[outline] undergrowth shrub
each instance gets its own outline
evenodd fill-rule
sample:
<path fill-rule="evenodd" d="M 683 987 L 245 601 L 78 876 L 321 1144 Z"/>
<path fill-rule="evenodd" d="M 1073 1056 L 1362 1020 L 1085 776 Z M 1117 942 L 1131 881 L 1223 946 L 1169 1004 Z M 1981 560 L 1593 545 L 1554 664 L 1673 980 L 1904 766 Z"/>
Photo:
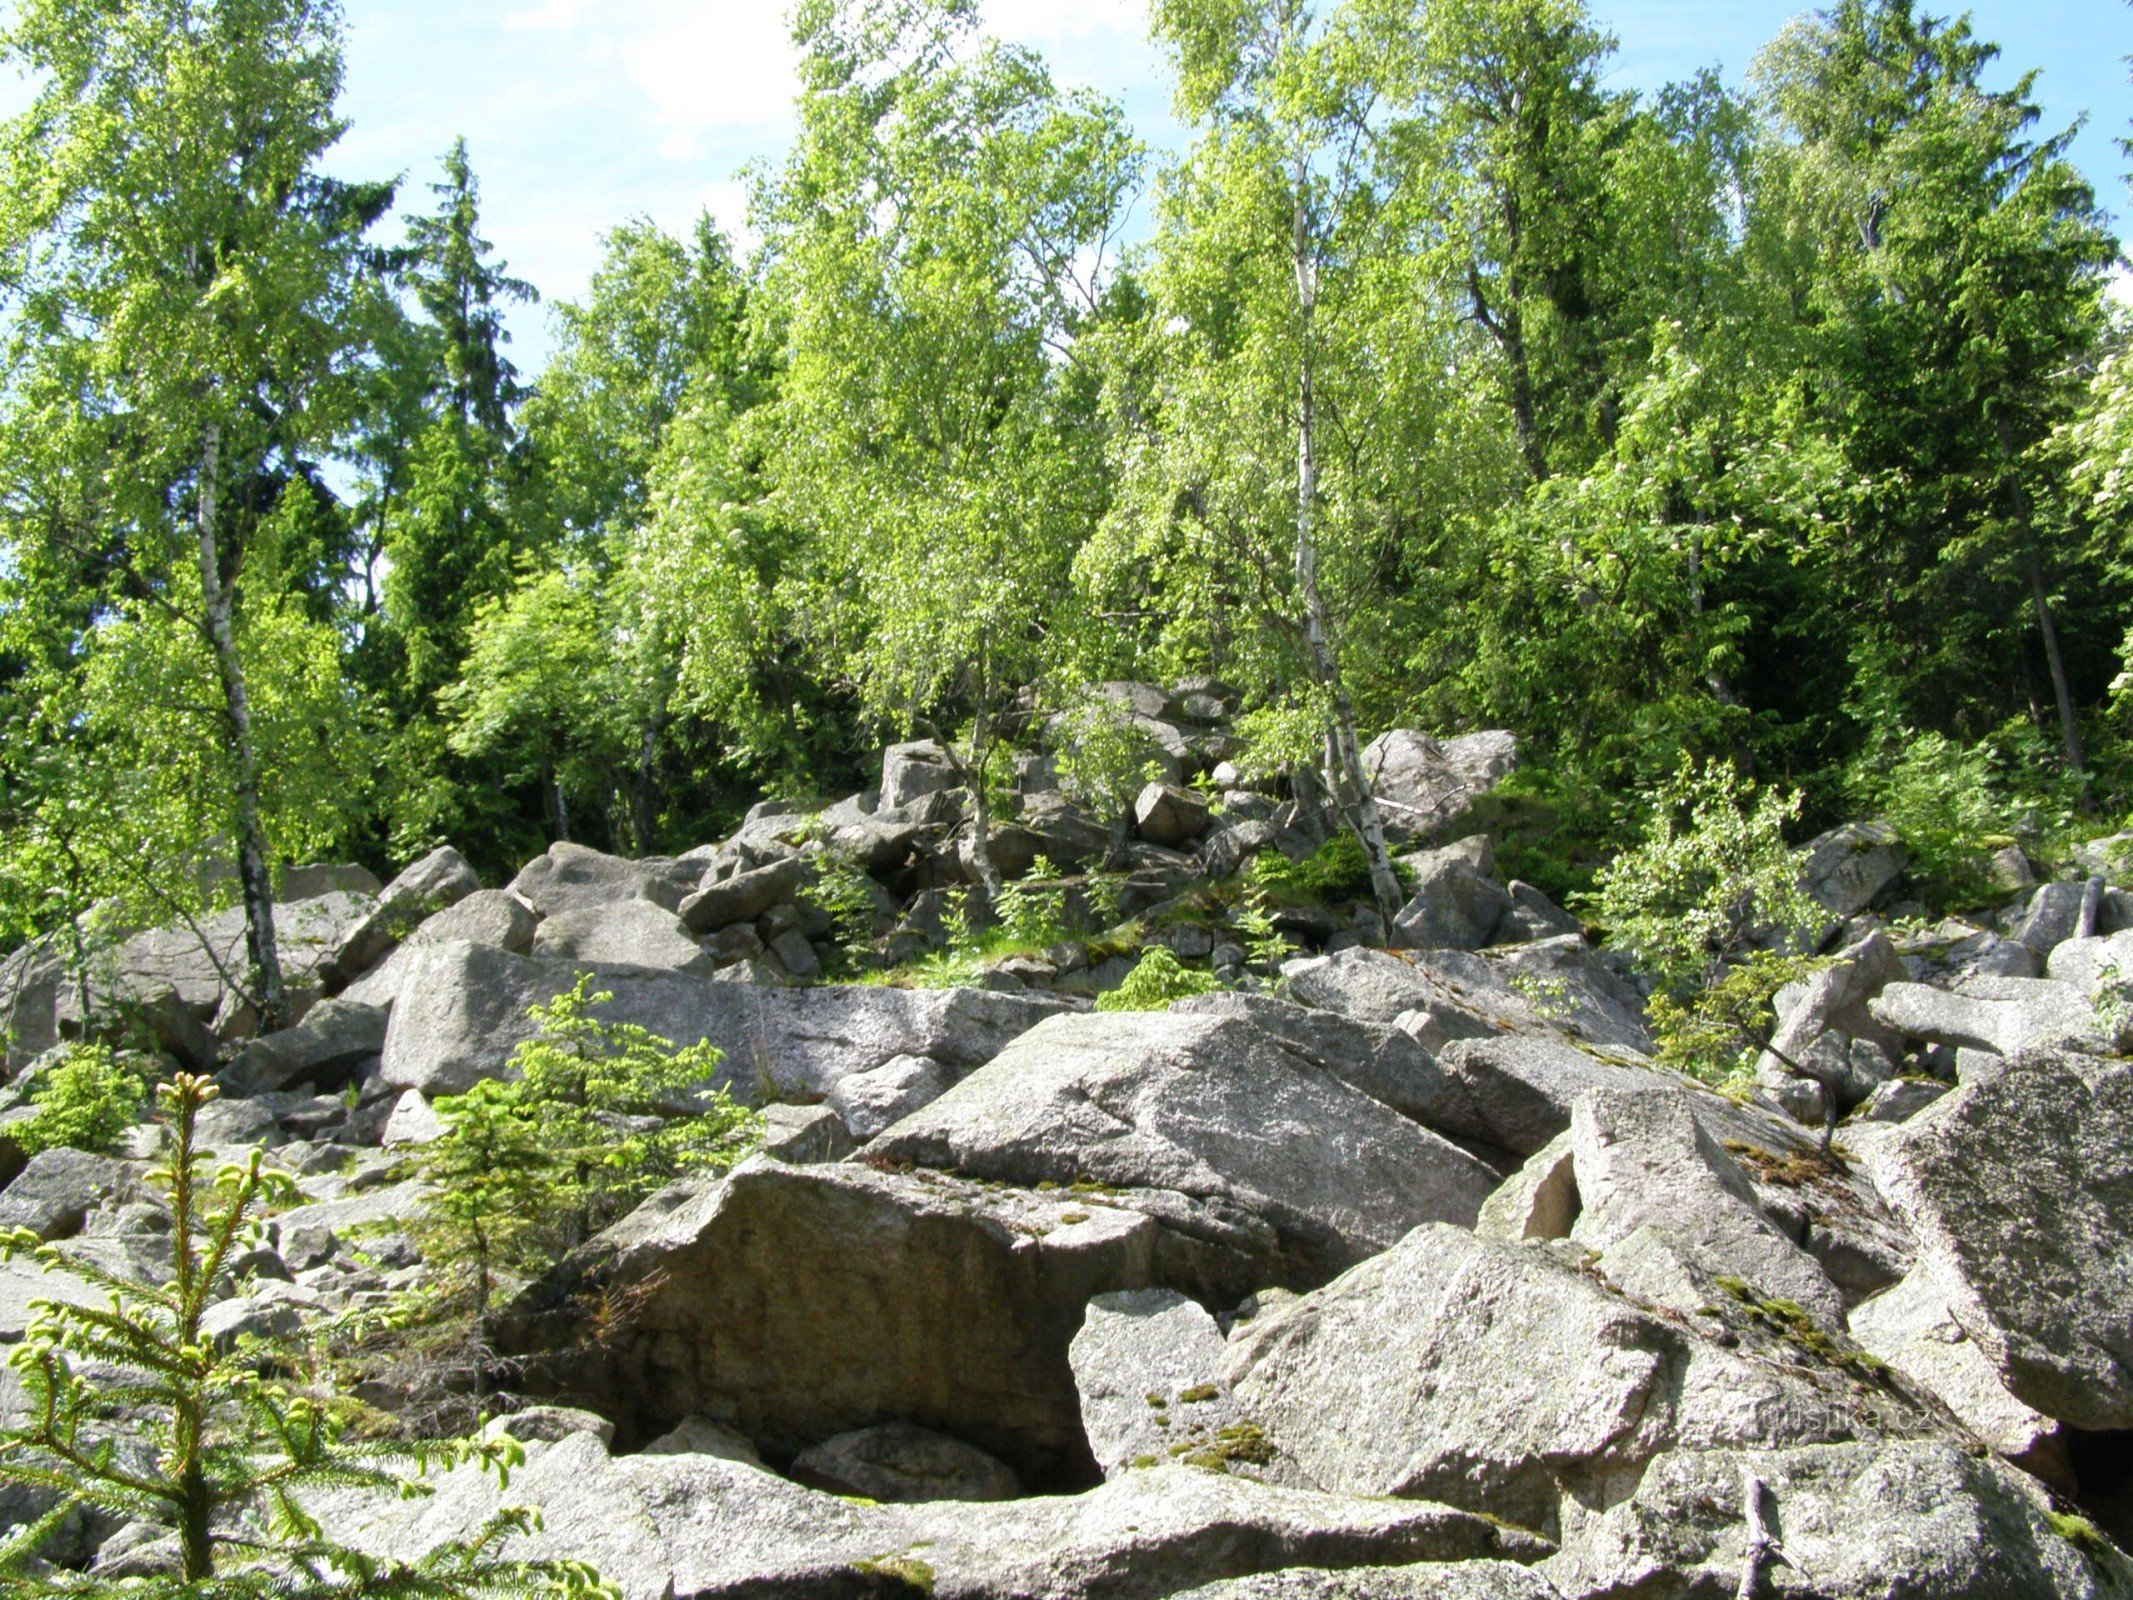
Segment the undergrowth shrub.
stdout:
<path fill-rule="evenodd" d="M 108 1153 L 123 1134 L 141 1120 L 146 1108 L 149 1084 L 142 1073 L 103 1044 L 77 1044 L 43 1076 L 31 1093 L 34 1115 L 8 1126 L 8 1137 L 27 1156 L 52 1148 L 69 1147 L 95 1153 Z"/>
<path fill-rule="evenodd" d="M 1174 1001 L 1212 992 L 1220 986 L 1213 975 L 1184 967 L 1174 952 L 1162 945 L 1153 945 L 1147 948 L 1136 966 L 1119 987 L 1099 997 L 1095 1005 L 1100 1012 L 1157 1011 L 1165 1009 Z"/>
<path fill-rule="evenodd" d="M 1804 856 L 1785 844 L 1785 826 L 1800 813 L 1800 795 L 1756 787 L 1728 762 L 1684 763 L 1652 796 L 1644 838 L 1597 873 L 1595 892 L 1581 899 L 1581 908 L 1606 929 L 1610 942 L 1629 951 L 1664 991 L 1681 1001 L 1719 978 L 1730 960 L 1761 946 L 1804 946 L 1827 915 L 1799 886 Z"/>

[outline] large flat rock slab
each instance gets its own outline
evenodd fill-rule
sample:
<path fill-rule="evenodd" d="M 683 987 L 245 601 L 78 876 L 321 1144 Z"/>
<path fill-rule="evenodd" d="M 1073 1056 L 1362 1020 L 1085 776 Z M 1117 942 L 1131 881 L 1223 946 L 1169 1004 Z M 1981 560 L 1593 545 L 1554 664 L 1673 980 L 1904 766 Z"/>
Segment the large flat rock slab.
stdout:
<path fill-rule="evenodd" d="M 2013 1059 L 2002 1072 L 1946 1096 L 1878 1143 L 1868 1160 L 1879 1188 L 1917 1233 L 1920 1264 L 1946 1299 L 1947 1309 L 2018 1401 L 2047 1416 L 2087 1429 L 2133 1429 L 2133 1066 L 2047 1052 Z"/>
<path fill-rule="evenodd" d="M 475 1535 L 502 1506 L 526 1506 L 540 1513 L 540 1530 L 511 1540 L 504 1553 L 588 1561 L 629 1600 L 918 1600 L 1154 1600 L 1222 1580 L 1298 1566 L 1359 1567 L 1536 1559 L 1547 1552 L 1538 1540 L 1441 1506 L 1366 1501 L 1275 1488 L 1184 1466 L 1134 1473 L 1082 1495 L 992 1504 L 875 1505 L 813 1491 L 746 1465 L 702 1455 L 610 1456 L 596 1436 L 580 1433 L 557 1443 L 533 1443 L 506 1490 L 472 1468 L 446 1474 L 426 1500 L 336 1496 L 329 1523 L 363 1550 L 400 1555 Z M 1493 1600 L 1492 1590 L 1458 1591 L 1463 1600 Z M 1532 1590 L 1500 1592 L 1525 1600 Z"/>
<path fill-rule="evenodd" d="M 1250 1268 L 1095 1195 L 1029 1193 L 926 1173 L 886 1173 L 855 1165 L 796 1167 L 758 1157 L 715 1184 L 671 1188 L 572 1257 L 509 1309 L 497 1338 L 510 1353 L 532 1356 L 528 1384 L 615 1420 L 625 1445 L 654 1437 L 696 1413 L 730 1424 L 771 1453 L 790 1455 L 839 1433 L 903 1420 L 958 1437 L 1005 1460 L 1033 1486 L 1095 1479 L 1067 1353 L 1092 1296 L 1125 1289 L 1192 1286 L 1210 1276 L 1231 1291 Z M 624 1326 L 597 1349 L 582 1348 L 596 1303 L 628 1306 Z"/>
<path fill-rule="evenodd" d="M 768 991 L 669 970 L 518 955 L 490 946 L 454 940 L 416 950 L 393 1009 L 383 1055 L 383 1080 L 393 1088 L 417 1088 L 429 1096 L 463 1093 L 477 1081 L 502 1075 L 516 1046 L 536 1033 L 529 1009 L 569 990 L 583 971 L 615 998 L 597 1013 L 603 1020 L 637 1024 L 681 1046 L 707 1041 L 723 1051 L 722 1079 L 748 1097 L 769 1086 L 779 1098 L 819 1100 L 846 1074 L 871 1070 L 902 1054 L 923 1055 L 959 1072 L 981 1065 L 1030 1026 L 1068 1007 L 1064 1000 L 963 989 L 917 991 L 863 985 Z"/>
<path fill-rule="evenodd" d="M 1142 1191 L 1174 1193 L 1241 1210 L 1269 1225 L 1281 1243 L 1268 1281 L 1306 1288 L 1387 1247 L 1425 1221 L 1472 1225 L 1497 1180 L 1493 1170 L 1240 1017 L 1143 1013 L 1069 1015 L 1043 1022 L 930 1105 L 893 1126 L 866 1148 L 869 1160 L 918 1165 L 1016 1185 L 1094 1183 L 1124 1191 L 1120 1204 Z"/>
<path fill-rule="evenodd" d="M 1648 1310 L 1578 1265 L 1579 1254 L 1491 1243 L 1448 1226 L 1419 1229 L 1400 1244 L 1322 1289 L 1253 1322 L 1233 1340 L 1227 1376 L 1238 1406 L 1312 1482 L 1340 1492 L 1441 1499 L 1549 1532 L 1563 1496 L 1597 1492 L 1672 1449 L 1758 1448 L 1870 1438 L 1923 1423 L 1901 1400 L 1849 1370 L 1782 1359 L 1744 1324 L 1706 1328 L 1699 1319 Z"/>

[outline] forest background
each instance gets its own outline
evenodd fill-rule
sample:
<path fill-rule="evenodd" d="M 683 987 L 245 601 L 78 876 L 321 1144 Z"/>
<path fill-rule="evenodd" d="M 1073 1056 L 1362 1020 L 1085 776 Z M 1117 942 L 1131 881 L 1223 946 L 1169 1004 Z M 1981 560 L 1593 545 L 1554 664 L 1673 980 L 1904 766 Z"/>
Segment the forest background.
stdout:
<path fill-rule="evenodd" d="M 754 798 L 850 792 L 886 739 L 934 733 L 993 790 L 1018 744 L 1050 738 L 1071 767 L 1130 761 L 1087 694 L 1101 680 L 1215 675 L 1244 692 L 1249 762 L 1355 787 L 1358 740 L 1388 726 L 1518 729 L 1516 866 L 1558 893 L 1585 882 L 1684 759 L 1720 758 L 1806 796 L 1806 824 L 1889 810 L 1979 838 L 2097 830 L 2132 802 L 2133 384 L 2111 218 L 2017 58 L 1903 0 L 1847 0 L 1788 25 L 1741 76 L 1625 89 L 1615 42 L 1576 0 L 1155 0 L 1147 21 L 1176 92 L 1155 154 L 1120 103 L 1057 83 L 1034 50 L 987 38 L 965 0 L 803 0 L 791 18 L 799 84 L 789 148 L 750 177 L 747 235 L 619 221 L 582 296 L 556 306 L 540 373 L 519 372 L 504 334 L 534 296 L 486 240 L 473 155 L 454 145 L 435 185 L 348 175 L 343 18 L 326 0 L 22 0 L 7 17 L 6 53 L 30 75 L 0 175 L 0 943 L 121 903 L 143 924 L 199 899 L 203 863 L 236 855 L 222 891 L 264 905 L 279 865 L 340 855 L 387 867 L 447 838 L 495 873 L 563 837 L 642 854 L 716 838 Z"/>

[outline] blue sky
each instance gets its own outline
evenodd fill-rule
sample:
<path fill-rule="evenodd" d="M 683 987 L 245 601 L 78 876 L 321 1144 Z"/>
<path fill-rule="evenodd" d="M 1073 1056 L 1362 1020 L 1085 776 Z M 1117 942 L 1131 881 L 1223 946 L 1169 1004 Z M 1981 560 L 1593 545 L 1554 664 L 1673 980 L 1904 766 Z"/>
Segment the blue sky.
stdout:
<path fill-rule="evenodd" d="M 792 69 L 779 0 L 344 0 L 350 31 L 345 109 L 353 124 L 334 165 L 350 175 L 408 174 L 403 202 L 425 207 L 438 156 L 455 135 L 466 135 L 484 187 L 488 233 L 515 270 L 552 300 L 580 294 L 599 256 L 599 233 L 633 214 L 681 229 L 706 205 L 729 228 L 744 222 L 743 164 L 776 157 L 788 135 Z M 2133 9 L 2119 0 L 1976 0 L 1978 31 L 2005 46 L 2004 72 L 2040 67 L 2039 94 L 2054 127 L 2090 115 L 2077 155 L 2113 211 L 2125 210 L 2124 162 L 2113 144 L 2133 110 L 2122 58 L 2133 54 Z M 990 27 L 1043 50 L 1061 81 L 1089 84 L 1121 99 L 1142 135 L 1159 145 L 1176 140 L 1160 58 L 1145 39 L 1145 0 L 985 0 Z M 1593 0 L 1596 13 L 1619 37 L 1618 82 L 1647 89 L 1716 63 L 1736 80 L 1754 52 L 1802 8 L 1798 0 Z M 517 313 L 514 358 L 534 370 L 547 346 L 545 310 Z"/>

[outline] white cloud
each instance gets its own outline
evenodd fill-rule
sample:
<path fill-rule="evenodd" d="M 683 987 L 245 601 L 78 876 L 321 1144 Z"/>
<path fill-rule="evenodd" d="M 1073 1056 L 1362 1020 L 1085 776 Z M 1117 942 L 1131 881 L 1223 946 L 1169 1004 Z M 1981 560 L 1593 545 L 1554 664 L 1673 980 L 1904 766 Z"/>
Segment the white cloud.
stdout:
<path fill-rule="evenodd" d="M 2107 285 L 2107 295 L 2122 305 L 2133 307 L 2133 271 L 2122 262 L 2115 270 Z"/>
<path fill-rule="evenodd" d="M 797 85 L 795 56 L 781 7 L 754 0 L 705 6 L 700 0 L 653 0 L 646 21 L 628 32 L 618 53 L 629 78 L 646 99 L 667 135 L 661 152 L 678 160 L 704 155 L 712 136 L 784 127 L 790 120 Z"/>

